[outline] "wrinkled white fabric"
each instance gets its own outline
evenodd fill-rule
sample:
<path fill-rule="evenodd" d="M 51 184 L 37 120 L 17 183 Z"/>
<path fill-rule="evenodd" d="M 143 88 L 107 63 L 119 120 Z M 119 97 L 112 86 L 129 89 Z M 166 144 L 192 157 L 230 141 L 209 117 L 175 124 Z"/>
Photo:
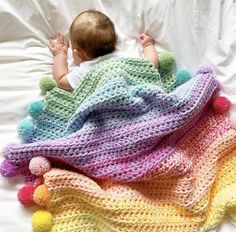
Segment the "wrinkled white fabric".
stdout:
<path fill-rule="evenodd" d="M 142 51 L 139 41 L 139 36 L 143 31 L 155 38 L 157 49 L 159 53 L 166 50 L 171 51 L 176 55 L 177 68 L 187 68 L 193 72 L 202 64 L 210 64 L 214 67 L 217 78 L 222 85 L 221 94 L 226 96 L 235 104 L 229 116 L 236 119 L 236 57 L 236 0 L 194 0 L 190 1 L 184 0 L 122 0 L 118 1 L 110 0 L 20 0 L 0 0 L 0 7 L 0 118 L 0 150 L 5 144 L 19 141 L 16 132 L 17 122 L 25 116 L 28 103 L 39 97 L 38 81 L 45 75 L 51 75 L 52 57 L 48 48 L 48 38 L 58 33 L 67 34 L 69 26 L 75 16 L 86 9 L 97 9 L 108 15 L 114 23 L 119 37 L 118 49 L 141 55 Z M 20 206 L 16 199 L 17 191 L 21 185 L 16 177 L 11 180 L 0 178 L 0 232 L 7 232 L 11 231 L 24 232 L 31 231 L 31 222 L 32 210 L 27 210 Z M 230 221 L 226 220 L 215 230 L 221 232 L 236 232 L 235 219 Z"/>

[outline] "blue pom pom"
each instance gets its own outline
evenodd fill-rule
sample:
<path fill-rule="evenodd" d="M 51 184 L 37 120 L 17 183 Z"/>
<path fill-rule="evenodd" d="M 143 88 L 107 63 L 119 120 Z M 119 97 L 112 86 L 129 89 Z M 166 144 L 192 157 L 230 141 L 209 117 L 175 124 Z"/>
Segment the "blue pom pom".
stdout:
<path fill-rule="evenodd" d="M 25 141 L 30 141 L 33 135 L 34 131 L 34 125 L 32 121 L 27 119 L 23 119 L 22 122 L 21 120 L 18 126 L 18 133 L 22 138 Z"/>
<path fill-rule="evenodd" d="M 177 71 L 176 76 L 176 86 L 179 86 L 183 84 L 189 80 L 190 80 L 192 76 L 191 77 L 191 73 L 186 69 L 181 69 Z"/>
<path fill-rule="evenodd" d="M 41 114 L 43 110 L 44 104 L 42 101 L 36 101 L 32 103 L 28 106 L 28 107 L 27 111 L 30 116 L 34 118 L 36 118 Z"/>

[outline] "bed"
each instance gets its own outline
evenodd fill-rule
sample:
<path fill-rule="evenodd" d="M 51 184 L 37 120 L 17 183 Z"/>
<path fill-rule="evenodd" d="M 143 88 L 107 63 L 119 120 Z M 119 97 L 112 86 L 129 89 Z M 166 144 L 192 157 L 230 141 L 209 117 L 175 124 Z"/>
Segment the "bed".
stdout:
<path fill-rule="evenodd" d="M 119 39 L 117 49 L 129 51 L 142 56 L 142 50 L 138 37 L 143 31 L 155 38 L 158 52 L 171 51 L 176 55 L 176 68 L 186 68 L 194 73 L 200 64 L 211 64 L 221 85 L 221 95 L 227 96 L 234 105 L 228 117 L 233 120 L 236 116 L 236 60 L 234 56 L 236 52 L 236 0 L 208 1 L 203 0 L 191 1 L 172 0 L 162 1 L 143 0 L 139 1 L 86 0 L 60 0 L 56 1 L 44 0 L 24 0 L 20 1 L 14 0 L 1 0 L 0 5 L 1 30 L 0 43 L 1 50 L 0 57 L 0 71 L 1 75 L 0 92 L 0 146 L 1 150 L 6 144 L 20 141 L 16 132 L 18 121 L 26 116 L 26 110 L 28 103 L 36 99 L 40 98 L 39 81 L 44 76 L 51 75 L 52 61 L 52 56 L 48 48 L 48 38 L 58 33 L 67 34 L 69 26 L 75 16 L 87 9 L 97 9 L 107 14 L 115 24 Z M 17 191 L 21 186 L 19 176 L 9 179 L 0 178 L 0 199 L 1 203 L 0 222 L 0 231 L 32 231 L 30 222 L 32 213 L 36 208 L 25 209 L 16 200 Z M 236 211 L 226 217 L 220 226 L 213 231 L 226 232 L 236 232 Z"/>

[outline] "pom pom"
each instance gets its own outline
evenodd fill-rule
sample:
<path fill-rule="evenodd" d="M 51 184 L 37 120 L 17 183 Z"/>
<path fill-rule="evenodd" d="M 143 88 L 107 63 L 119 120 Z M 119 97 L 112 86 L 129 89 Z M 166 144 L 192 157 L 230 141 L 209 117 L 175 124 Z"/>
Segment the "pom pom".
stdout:
<path fill-rule="evenodd" d="M 168 71 L 170 72 L 172 70 L 173 66 L 175 63 L 175 58 L 173 54 L 174 53 L 169 52 L 165 52 L 161 54 L 160 53 L 159 59 L 160 67 L 160 71 L 161 73 L 164 69 L 166 73 L 167 70 Z"/>
<path fill-rule="evenodd" d="M 34 188 L 32 185 L 27 185 L 23 187 L 18 191 L 18 192 L 17 196 L 20 203 L 25 206 L 27 207 L 32 205 L 34 203 L 33 198 L 33 194 L 35 189 Z"/>
<path fill-rule="evenodd" d="M 211 66 L 202 66 L 198 69 L 197 74 L 202 74 L 213 73 L 213 70 Z"/>
<path fill-rule="evenodd" d="M 223 114 L 227 113 L 230 109 L 232 105 L 230 101 L 228 100 L 229 99 L 223 96 L 219 96 L 214 100 L 213 104 L 213 108 L 216 113 Z"/>
<path fill-rule="evenodd" d="M 41 79 L 40 83 L 40 87 L 42 94 L 46 94 L 47 92 L 51 90 L 57 86 L 56 81 L 49 77 L 45 77 Z"/>
<path fill-rule="evenodd" d="M 29 169 L 33 175 L 40 176 L 44 174 L 48 171 L 49 171 L 51 167 L 50 164 L 50 163 L 47 158 L 39 156 L 40 157 L 36 157 L 32 158 L 29 164 Z"/>
<path fill-rule="evenodd" d="M 28 106 L 28 107 L 27 111 L 30 116 L 34 118 L 36 118 L 41 114 L 43 110 L 44 104 L 42 101 L 36 101 L 32 103 Z"/>
<path fill-rule="evenodd" d="M 45 232 L 50 231 L 53 223 L 53 219 L 52 214 L 45 210 L 38 210 L 33 214 L 32 221 L 32 226 L 34 230 L 34 231 L 39 232 Z"/>
<path fill-rule="evenodd" d="M 22 138 L 23 140 L 28 141 L 30 140 L 34 132 L 34 125 L 32 121 L 27 119 L 23 119 L 22 122 L 21 120 L 18 126 L 18 133 Z"/>
<path fill-rule="evenodd" d="M 5 160 L 1 163 L 0 168 L 0 172 L 3 177 L 12 177 L 18 174 L 18 170 L 17 166 L 16 166 L 8 161 L 9 160 Z"/>
<path fill-rule="evenodd" d="M 44 180 L 42 176 L 41 176 L 37 178 L 34 183 L 33 186 L 36 188 L 44 183 Z"/>
<path fill-rule="evenodd" d="M 35 203 L 41 206 L 43 206 L 47 205 L 51 198 L 51 193 L 49 192 L 47 187 L 43 184 L 43 185 L 38 186 L 35 190 L 33 197 Z"/>
<path fill-rule="evenodd" d="M 190 80 L 192 76 L 191 77 L 191 73 L 186 69 L 181 69 L 177 71 L 176 76 L 176 86 L 179 86 L 183 84 L 189 80 Z"/>

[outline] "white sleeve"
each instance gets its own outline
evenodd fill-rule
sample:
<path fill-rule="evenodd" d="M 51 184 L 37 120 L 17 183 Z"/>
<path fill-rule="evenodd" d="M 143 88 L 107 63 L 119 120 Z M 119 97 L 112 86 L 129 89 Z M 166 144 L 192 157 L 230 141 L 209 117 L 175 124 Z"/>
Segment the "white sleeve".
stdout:
<path fill-rule="evenodd" d="M 122 57 L 120 58 L 124 57 L 139 58 L 140 56 L 134 51 L 116 51 L 115 54 L 117 57 Z"/>
<path fill-rule="evenodd" d="M 79 84 L 82 78 L 83 77 L 85 76 L 88 71 L 88 70 L 84 68 L 79 66 L 79 67 L 74 68 L 72 71 L 67 74 L 67 79 L 72 88 L 75 89 Z"/>

